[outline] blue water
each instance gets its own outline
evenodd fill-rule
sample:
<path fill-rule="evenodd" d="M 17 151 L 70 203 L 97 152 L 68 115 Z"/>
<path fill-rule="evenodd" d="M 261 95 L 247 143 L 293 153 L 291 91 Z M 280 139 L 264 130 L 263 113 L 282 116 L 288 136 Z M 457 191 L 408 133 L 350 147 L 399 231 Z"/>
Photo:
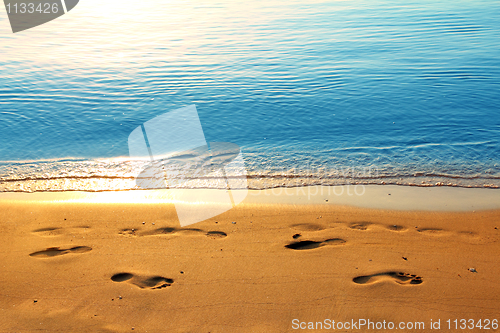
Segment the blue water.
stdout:
<path fill-rule="evenodd" d="M 500 187 L 500 2 L 496 1 L 252 1 L 169 1 L 103 2 L 88 0 L 80 3 L 68 14 L 47 24 L 12 35 L 5 12 L 0 12 L 0 162 L 0 191 L 93 190 L 129 189 L 139 167 L 126 159 L 128 155 L 127 137 L 137 126 L 157 116 L 180 107 L 196 104 L 207 142 L 231 142 L 241 146 L 251 188 L 316 184 L 364 183 L 375 184 L 478 186 Z"/>

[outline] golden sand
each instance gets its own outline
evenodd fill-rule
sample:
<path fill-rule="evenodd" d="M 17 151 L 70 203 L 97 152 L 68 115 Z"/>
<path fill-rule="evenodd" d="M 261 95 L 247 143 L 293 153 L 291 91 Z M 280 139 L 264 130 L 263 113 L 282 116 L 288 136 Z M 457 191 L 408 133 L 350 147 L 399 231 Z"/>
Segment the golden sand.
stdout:
<path fill-rule="evenodd" d="M 426 332 L 430 330 L 430 322 L 440 321 L 441 329 L 447 328 L 447 320 L 463 319 L 500 320 L 500 296 L 500 210 L 484 210 L 473 212 L 435 212 L 371 209 L 337 205 L 305 205 L 245 203 L 217 217 L 183 228 L 179 227 L 173 204 L 18 201 L 0 201 L 1 218 L 0 247 L 0 332 L 250 332 L 295 332 L 312 330 L 295 330 L 297 323 L 369 320 L 373 322 L 424 322 Z"/>

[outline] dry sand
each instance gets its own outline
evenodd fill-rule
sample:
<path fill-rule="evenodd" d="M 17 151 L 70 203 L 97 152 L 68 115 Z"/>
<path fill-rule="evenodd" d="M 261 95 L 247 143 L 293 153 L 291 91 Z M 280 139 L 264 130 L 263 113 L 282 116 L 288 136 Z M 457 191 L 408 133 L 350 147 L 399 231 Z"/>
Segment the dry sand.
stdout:
<path fill-rule="evenodd" d="M 311 204 L 307 205 L 244 203 L 218 217 L 180 229 L 173 204 L 71 202 L 4 200 L 0 203 L 0 332 L 296 332 L 313 330 L 294 330 L 293 319 L 302 322 L 368 320 L 375 322 L 425 322 L 424 332 L 430 331 L 430 321 L 440 320 L 442 331 L 447 331 L 446 319 L 500 320 L 500 210 L 460 212 L 404 211 L 361 208 L 331 204 Z"/>

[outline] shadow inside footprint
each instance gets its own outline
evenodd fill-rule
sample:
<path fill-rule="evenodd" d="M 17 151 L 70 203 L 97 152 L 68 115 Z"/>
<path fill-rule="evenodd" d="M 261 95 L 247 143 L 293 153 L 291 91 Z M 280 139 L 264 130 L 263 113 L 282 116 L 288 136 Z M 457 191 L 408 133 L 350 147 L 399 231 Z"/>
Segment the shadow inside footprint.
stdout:
<path fill-rule="evenodd" d="M 140 236 L 138 237 L 147 236 L 158 236 L 177 235 L 192 236 L 201 235 L 205 235 L 211 238 L 223 238 L 227 236 L 226 232 L 218 231 L 210 231 L 206 232 L 200 229 L 194 228 L 180 228 L 167 227 L 163 228 L 159 228 L 152 230 L 141 231 L 138 229 L 122 229 L 118 234 L 125 236 Z"/>
<path fill-rule="evenodd" d="M 173 280 L 171 279 L 160 276 L 152 276 L 154 277 L 150 277 L 141 279 L 136 279 L 136 282 L 132 281 L 132 283 L 143 289 L 145 288 L 154 289 L 161 289 L 170 286 L 173 282 Z"/>
<path fill-rule="evenodd" d="M 125 273 L 119 273 L 112 276 L 111 280 L 115 282 L 124 282 L 126 281 L 142 289 L 150 289 L 154 290 L 157 289 L 161 289 L 170 286 L 175 280 L 167 278 L 160 276 L 139 276 L 129 273 L 123 272 Z"/>
<path fill-rule="evenodd" d="M 168 227 L 164 227 L 166 228 L 159 228 L 152 230 L 145 231 L 140 233 L 140 236 L 144 236 L 163 235 L 167 235 L 175 233 L 176 229 L 177 228 Z"/>
<path fill-rule="evenodd" d="M 295 250 L 304 250 L 313 249 L 328 245 L 338 245 L 346 243 L 346 241 L 342 239 L 338 238 L 334 238 L 336 239 L 328 239 L 324 241 L 315 241 L 307 240 L 303 241 L 293 242 L 284 246 L 287 248 Z"/>
<path fill-rule="evenodd" d="M 195 228 L 182 228 L 180 229 L 176 229 L 174 232 L 178 234 L 185 235 L 199 235 L 204 233 L 203 230 Z"/>
<path fill-rule="evenodd" d="M 423 281 L 421 277 L 401 272 L 385 272 L 376 274 L 364 276 L 359 276 L 354 278 L 353 281 L 358 284 L 370 284 L 386 280 L 392 280 L 399 284 L 413 284 L 411 285 L 421 284 Z"/>
<path fill-rule="evenodd" d="M 206 233 L 206 235 L 212 238 L 223 238 L 227 236 L 228 235 L 224 232 L 220 231 L 210 231 Z"/>
<path fill-rule="evenodd" d="M 72 253 L 85 253 L 91 251 L 92 249 L 91 247 L 83 246 L 78 246 L 66 249 L 62 249 L 58 247 L 54 247 L 48 248 L 45 250 L 35 252 L 30 254 L 30 256 L 34 257 L 45 258 L 53 257 L 67 254 Z"/>
<path fill-rule="evenodd" d="M 351 223 L 349 226 L 349 228 L 357 230 L 366 230 L 370 227 L 369 226 L 373 224 L 374 223 L 368 222 L 357 222 L 355 223 Z"/>
<path fill-rule="evenodd" d="M 38 236 L 43 237 L 52 237 L 64 235 L 68 235 L 81 233 L 88 232 L 90 228 L 91 227 L 85 226 L 81 226 L 79 227 L 66 228 L 54 227 L 50 227 L 37 229 L 32 231 L 32 233 Z"/>
<path fill-rule="evenodd" d="M 399 225 L 388 225 L 387 228 L 388 229 L 392 231 L 406 231 L 407 229 L 406 227 Z"/>
<path fill-rule="evenodd" d="M 132 278 L 134 275 L 130 273 L 120 273 L 113 275 L 111 278 L 112 281 L 117 282 L 123 282 L 128 280 Z"/>
<path fill-rule="evenodd" d="M 447 235 L 450 233 L 445 230 L 437 228 L 418 228 L 417 231 L 424 234 L 435 236 L 440 236 Z"/>

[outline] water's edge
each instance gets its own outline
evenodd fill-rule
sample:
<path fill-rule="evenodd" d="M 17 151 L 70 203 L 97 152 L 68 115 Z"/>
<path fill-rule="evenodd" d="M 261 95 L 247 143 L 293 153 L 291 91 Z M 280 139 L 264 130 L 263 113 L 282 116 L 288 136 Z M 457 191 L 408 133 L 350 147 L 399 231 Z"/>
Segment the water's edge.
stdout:
<path fill-rule="evenodd" d="M 311 186 L 370 185 L 396 185 L 421 187 L 491 188 L 496 189 L 500 188 L 500 176 L 495 173 L 487 175 L 483 173 L 471 173 L 467 174 L 414 171 L 410 168 L 379 169 L 370 167 L 362 168 L 345 166 L 336 168 L 314 168 L 305 169 L 291 168 L 280 170 L 275 169 L 267 170 L 265 166 L 257 166 L 245 162 L 247 171 L 246 179 L 247 185 L 241 184 L 236 187 L 257 190 Z M 0 162 L 0 192 L 45 192 L 78 191 L 94 192 L 139 190 L 144 189 L 136 185 L 136 178 L 148 163 L 143 161 L 131 161 L 123 158 L 94 160 L 72 159 L 45 161 L 7 162 Z M 227 188 L 227 182 L 215 181 L 220 175 L 210 175 L 192 178 L 190 182 L 171 182 L 157 188 L 204 188 L 223 189 Z M 235 177 L 228 176 L 225 178 L 230 179 Z"/>

